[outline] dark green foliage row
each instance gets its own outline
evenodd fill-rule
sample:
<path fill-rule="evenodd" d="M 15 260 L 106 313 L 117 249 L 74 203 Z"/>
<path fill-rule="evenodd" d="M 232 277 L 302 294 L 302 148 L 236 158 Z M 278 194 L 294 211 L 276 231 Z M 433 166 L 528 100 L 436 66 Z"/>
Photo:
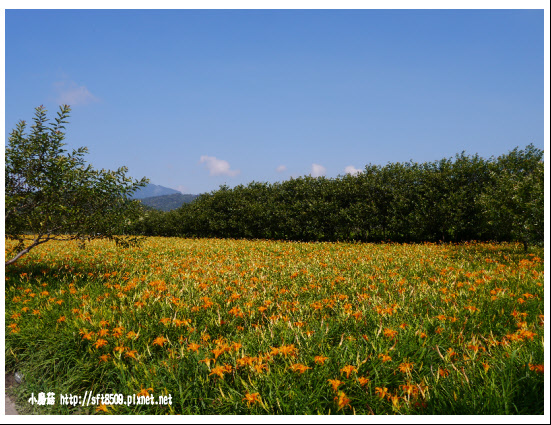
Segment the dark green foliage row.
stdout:
<path fill-rule="evenodd" d="M 272 239 L 302 241 L 373 241 L 390 240 L 400 242 L 483 240 L 520 241 L 526 245 L 543 242 L 543 194 L 544 182 L 543 151 L 529 144 L 524 150 L 518 148 L 497 158 L 484 159 L 477 155 L 458 154 L 455 158 L 419 164 L 414 162 L 390 163 L 384 166 L 367 165 L 361 174 L 329 178 L 302 177 L 272 184 L 255 182 L 230 188 L 226 186 L 207 194 L 202 194 L 192 202 L 170 212 L 148 211 L 134 225 L 134 232 L 141 235 Z"/>

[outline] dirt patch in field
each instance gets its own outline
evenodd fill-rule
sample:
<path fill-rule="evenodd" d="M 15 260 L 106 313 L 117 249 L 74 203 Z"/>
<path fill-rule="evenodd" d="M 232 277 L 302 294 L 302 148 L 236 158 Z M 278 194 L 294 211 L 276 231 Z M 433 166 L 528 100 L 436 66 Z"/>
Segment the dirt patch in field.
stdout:
<path fill-rule="evenodd" d="M 10 394 L 13 388 L 18 385 L 16 381 L 13 373 L 8 373 L 10 374 L 5 374 L 5 415 L 17 415 L 19 414 L 17 410 L 15 402 L 15 398 Z"/>

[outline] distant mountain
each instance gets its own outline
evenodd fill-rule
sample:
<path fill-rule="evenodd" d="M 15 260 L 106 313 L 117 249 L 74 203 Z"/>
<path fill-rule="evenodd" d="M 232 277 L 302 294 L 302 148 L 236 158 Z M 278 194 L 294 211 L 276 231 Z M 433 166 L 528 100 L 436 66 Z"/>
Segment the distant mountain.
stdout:
<path fill-rule="evenodd" d="M 152 184 L 148 184 L 148 185 L 136 191 L 133 196 L 134 199 L 141 199 L 151 197 L 155 197 L 167 195 L 178 194 L 182 195 L 179 191 L 169 188 L 158 185 Z"/>
<path fill-rule="evenodd" d="M 150 197 L 140 199 L 141 203 L 152 208 L 159 210 L 165 211 L 169 211 L 180 207 L 185 203 L 189 203 L 200 195 L 186 194 L 176 193 L 167 195 Z"/>

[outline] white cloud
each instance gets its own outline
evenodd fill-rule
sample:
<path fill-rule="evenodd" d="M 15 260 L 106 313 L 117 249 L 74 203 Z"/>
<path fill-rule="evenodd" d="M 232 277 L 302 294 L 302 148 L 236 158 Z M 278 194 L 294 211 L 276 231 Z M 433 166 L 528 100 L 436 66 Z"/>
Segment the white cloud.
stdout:
<path fill-rule="evenodd" d="M 276 172 L 280 173 L 286 171 L 287 167 L 284 165 L 280 165 L 276 168 Z"/>
<path fill-rule="evenodd" d="M 326 168 L 321 165 L 313 163 L 311 167 L 311 173 L 310 173 L 312 177 L 319 177 L 325 175 L 326 171 Z"/>
<path fill-rule="evenodd" d="M 362 170 L 360 169 L 355 168 L 353 165 L 350 165 L 345 167 L 345 173 L 348 174 L 354 175 L 362 173 Z"/>
<path fill-rule="evenodd" d="M 83 105 L 98 101 L 98 98 L 93 95 L 84 85 L 79 86 L 75 81 L 60 81 L 54 83 L 54 87 L 57 93 L 57 102 L 61 104 L 67 104 L 70 106 Z"/>
<path fill-rule="evenodd" d="M 199 163 L 205 163 L 208 170 L 211 176 L 222 175 L 234 176 L 240 173 L 240 170 L 231 170 L 230 165 L 227 161 L 219 159 L 215 157 L 207 156 L 201 156 Z"/>

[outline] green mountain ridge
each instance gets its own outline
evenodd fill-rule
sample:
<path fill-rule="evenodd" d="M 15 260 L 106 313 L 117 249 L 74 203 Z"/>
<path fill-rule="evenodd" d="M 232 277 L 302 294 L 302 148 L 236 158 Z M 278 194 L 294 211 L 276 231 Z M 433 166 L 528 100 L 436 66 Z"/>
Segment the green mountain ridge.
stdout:
<path fill-rule="evenodd" d="M 152 197 L 157 197 L 166 195 L 181 194 L 181 192 L 177 190 L 162 186 L 149 183 L 144 187 L 136 191 L 132 197 L 135 199 L 142 199 Z"/>
<path fill-rule="evenodd" d="M 194 194 L 184 194 L 177 192 L 179 193 L 170 194 L 159 196 L 155 196 L 147 197 L 139 199 L 142 204 L 157 210 L 166 211 L 177 209 L 185 203 L 189 203 L 199 196 Z"/>

